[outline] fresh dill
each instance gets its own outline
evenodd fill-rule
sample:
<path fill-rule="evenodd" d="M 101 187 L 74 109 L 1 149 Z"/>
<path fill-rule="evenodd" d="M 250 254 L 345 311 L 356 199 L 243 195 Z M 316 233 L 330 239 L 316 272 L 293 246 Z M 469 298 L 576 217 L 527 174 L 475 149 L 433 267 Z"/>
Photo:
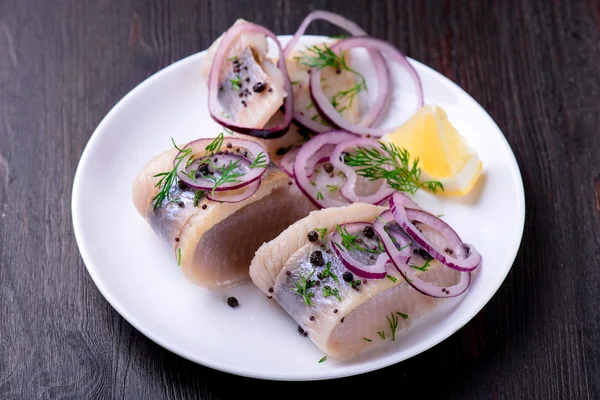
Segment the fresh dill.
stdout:
<path fill-rule="evenodd" d="M 401 312 L 396 312 L 396 314 L 400 316 L 400 318 L 401 316 L 403 320 L 409 319 L 409 318 L 408 314 L 400 313 Z"/>
<path fill-rule="evenodd" d="M 331 263 L 329 260 L 326 264 L 326 268 L 320 273 L 321 275 L 321 279 L 323 279 L 329 276 L 331 276 L 333 280 L 339 284 L 339 280 L 336 274 L 331 271 Z"/>
<path fill-rule="evenodd" d="M 358 251 L 372 253 L 377 253 L 377 254 L 382 252 L 381 248 L 375 250 L 365 247 L 358 243 L 358 236 L 350 234 L 347 230 L 348 229 L 337 224 L 336 228 L 336 232 L 341 236 L 342 240 L 342 246 L 349 251 L 353 249 Z M 335 244 L 339 246 L 336 242 Z"/>
<path fill-rule="evenodd" d="M 385 276 L 394 283 L 398 282 L 397 281 L 397 278 L 388 274 L 388 275 Z"/>
<path fill-rule="evenodd" d="M 201 190 L 196 190 L 195 194 L 194 195 L 193 203 L 194 207 L 198 207 L 198 205 L 204 194 L 205 193 Z"/>
<path fill-rule="evenodd" d="M 324 287 L 323 285 L 322 293 L 324 297 L 328 297 L 333 295 L 333 296 L 337 298 L 338 301 L 341 301 L 341 297 L 337 288 L 331 288 L 330 286 L 326 285 Z"/>
<path fill-rule="evenodd" d="M 338 190 L 339 188 L 338 186 L 332 185 L 327 184 L 326 187 L 328 188 L 328 192 L 334 192 Z"/>
<path fill-rule="evenodd" d="M 391 313 L 391 318 L 386 316 L 386 320 L 387 319 L 390 326 L 391 331 L 392 335 L 392 340 L 395 341 L 396 332 L 398 325 L 399 318 L 392 312 Z"/>
<path fill-rule="evenodd" d="M 220 171 L 221 176 L 217 177 L 214 175 L 209 175 L 206 177 L 214 182 L 212 190 L 212 194 L 214 195 L 215 190 L 219 187 L 227 183 L 238 183 L 242 181 L 236 179 L 244 175 L 244 173 L 235 172 L 236 169 L 239 168 L 240 159 L 235 162 L 230 161 L 228 166 L 223 165 Z"/>
<path fill-rule="evenodd" d="M 298 84 L 302 82 L 299 80 L 297 81 L 291 81 L 292 86 L 298 85 Z"/>
<path fill-rule="evenodd" d="M 308 110 L 314 107 L 314 104 L 311 102 L 309 102 L 307 106 L 303 109 Z"/>
<path fill-rule="evenodd" d="M 230 134 L 228 135 L 233 135 L 234 133 L 233 131 L 227 128 L 224 128 L 225 133 Z"/>
<path fill-rule="evenodd" d="M 425 261 L 424 265 L 420 267 L 418 266 L 411 265 L 410 267 L 420 271 L 422 272 L 426 272 L 430 266 L 430 264 L 433 259 L 429 259 Z"/>
<path fill-rule="evenodd" d="M 354 148 L 354 152 L 346 155 L 343 160 L 347 165 L 358 168 L 356 172 L 371 181 L 381 179 L 385 179 L 390 187 L 396 190 L 413 194 L 420 188 L 424 188 L 434 193 L 444 190 L 442 183 L 437 181 L 432 181 L 420 182 L 421 170 L 418 165 L 419 159 L 415 158 L 411 166 L 410 161 L 410 154 L 406 149 L 402 149 L 393 144 L 387 144 L 380 141 L 380 149 L 360 146 Z"/>
<path fill-rule="evenodd" d="M 324 200 L 324 198 L 321 192 L 318 192 L 316 198 L 318 200 Z"/>
<path fill-rule="evenodd" d="M 327 360 L 327 356 L 325 356 L 321 358 L 318 363 L 322 363 Z"/>
<path fill-rule="evenodd" d="M 154 175 L 155 178 L 160 178 L 154 187 L 156 188 L 160 188 L 159 192 L 153 197 L 153 209 L 155 210 L 162 205 L 163 201 L 169 198 L 171 188 L 177 181 L 177 172 L 180 165 L 187 156 L 191 154 L 192 149 L 181 149 L 177 146 L 172 137 L 173 146 L 180 152 L 176 157 L 176 162 L 172 170 L 168 172 L 165 172 Z"/>
<path fill-rule="evenodd" d="M 444 214 L 440 214 L 436 215 L 437 218 L 441 218 L 444 217 Z"/>
<path fill-rule="evenodd" d="M 327 228 L 315 228 L 314 230 L 320 234 L 321 239 L 325 239 L 324 238 L 327 232 Z"/>
<path fill-rule="evenodd" d="M 340 91 L 333 96 L 332 100 L 332 104 L 337 111 L 341 113 L 347 108 L 352 106 L 354 98 L 362 91 L 368 91 L 366 80 L 362 74 L 355 70 L 349 67 L 346 61 L 345 54 L 342 52 L 338 55 L 325 44 L 324 47 L 314 46 L 308 47 L 304 53 L 303 51 L 301 56 L 295 57 L 298 63 L 312 68 L 316 68 L 320 70 L 326 67 L 331 67 L 340 72 L 343 70 L 348 71 L 356 75 L 360 81 L 349 89 L 344 91 Z M 338 108 L 344 99 L 348 99 L 348 105 L 342 108 Z"/>
<path fill-rule="evenodd" d="M 372 340 L 368 338 L 364 337 L 363 336 L 363 340 L 367 341 L 368 342 L 372 342 Z"/>
<path fill-rule="evenodd" d="M 269 165 L 265 162 L 266 157 L 264 153 L 264 152 L 261 151 L 257 156 L 254 161 L 250 164 L 249 168 L 251 169 L 258 168 L 265 168 Z"/>
<path fill-rule="evenodd" d="M 386 338 L 385 331 L 379 331 L 377 332 L 378 334 L 381 338 L 381 339 L 385 340 Z"/>
<path fill-rule="evenodd" d="M 233 56 L 229 58 L 228 59 L 228 60 L 233 62 L 238 60 L 238 56 L 236 55 Z"/>
<path fill-rule="evenodd" d="M 241 89 L 241 85 L 242 81 L 240 76 L 236 75 L 236 76 L 234 79 L 230 79 L 232 89 L 238 91 Z"/>
<path fill-rule="evenodd" d="M 313 306 L 312 297 L 314 297 L 314 293 L 309 290 L 314 284 L 311 278 L 315 271 L 314 270 L 306 276 L 299 275 L 300 280 L 295 283 L 296 287 L 291 290 L 302 296 L 304 301 L 307 306 Z"/>
<path fill-rule="evenodd" d="M 209 153 L 209 157 L 220 151 L 220 149 L 224 141 L 224 134 L 221 132 L 210 144 L 205 147 L 205 150 Z"/>
<path fill-rule="evenodd" d="M 316 183 L 313 181 L 308 182 L 313 186 L 316 186 Z"/>
<path fill-rule="evenodd" d="M 178 252 L 177 263 L 178 266 L 181 266 L 181 248 L 178 248 Z"/>
<path fill-rule="evenodd" d="M 336 36 L 329 36 L 330 39 L 342 39 L 347 38 L 350 36 L 348 35 L 338 35 Z"/>

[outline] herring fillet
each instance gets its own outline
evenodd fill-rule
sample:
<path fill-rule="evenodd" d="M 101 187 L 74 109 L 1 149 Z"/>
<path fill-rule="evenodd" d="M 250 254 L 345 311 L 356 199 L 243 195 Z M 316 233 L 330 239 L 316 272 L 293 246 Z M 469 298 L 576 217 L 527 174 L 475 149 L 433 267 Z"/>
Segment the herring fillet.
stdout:
<path fill-rule="evenodd" d="M 194 204 L 194 190 L 182 190 L 176 184 L 170 189 L 171 198 L 178 201 L 165 202 L 160 208 L 154 210 L 152 199 L 159 190 L 155 186 L 158 179 L 153 175 L 172 169 L 173 160 L 177 153 L 175 148 L 153 158 L 146 164 L 135 179 L 132 190 L 132 200 L 139 213 L 163 239 L 171 248 L 176 259 L 181 251 L 180 265 L 185 277 L 190 281 L 206 288 L 217 288 L 235 284 L 247 278 L 248 274 L 248 267 L 256 249 L 263 243 L 273 238 L 290 224 L 307 215 L 314 207 L 290 181 L 286 174 L 274 166 L 270 166 L 263 176 L 261 184 L 257 192 L 246 200 L 236 203 L 218 203 L 202 198 L 196 208 Z"/>
<path fill-rule="evenodd" d="M 378 206 L 356 203 L 342 208 L 332 208 L 313 212 L 307 217 L 292 225 L 275 239 L 264 245 L 257 251 L 250 268 L 250 275 L 256 285 L 265 293 L 272 296 L 309 335 L 312 341 L 326 354 L 333 357 L 344 358 L 353 356 L 372 346 L 391 340 L 393 336 L 388 318 L 392 316 L 398 321 L 395 339 L 400 340 L 403 331 L 426 317 L 442 300 L 423 295 L 410 286 L 394 268 L 389 268 L 389 275 L 396 279 L 370 279 L 361 285 L 358 291 L 342 280 L 342 275 L 347 270 L 331 249 L 326 252 L 316 243 L 307 241 L 307 233 L 315 228 L 326 228 L 332 233 L 336 225 L 349 222 L 372 221 L 385 209 Z M 313 280 L 322 268 L 314 268 L 310 263 L 310 254 L 317 250 L 322 251 L 325 261 L 331 262 L 331 271 L 338 276 L 339 284 L 330 277 L 321 279 L 319 285 L 312 288 L 311 306 L 307 306 L 303 297 L 294 290 L 301 277 L 306 277 L 314 270 Z M 421 279 L 443 285 L 453 285 L 458 279 L 458 273 L 433 261 L 427 271 L 420 274 Z M 331 295 L 326 297 L 322 289 L 325 285 L 338 289 L 341 300 Z M 409 316 L 405 320 L 402 315 Z M 385 335 L 385 340 L 379 335 Z"/>

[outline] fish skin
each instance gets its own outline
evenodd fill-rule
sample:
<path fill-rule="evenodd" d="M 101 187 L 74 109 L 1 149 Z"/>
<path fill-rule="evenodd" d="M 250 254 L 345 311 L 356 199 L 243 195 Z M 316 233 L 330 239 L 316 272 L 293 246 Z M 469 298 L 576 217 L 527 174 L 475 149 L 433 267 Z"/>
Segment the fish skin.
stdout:
<path fill-rule="evenodd" d="M 313 342 L 328 356 L 339 358 L 352 357 L 369 348 L 391 341 L 392 334 L 387 317 L 393 316 L 398 319 L 398 328 L 394 339 L 399 340 L 405 331 L 428 316 L 443 300 L 423 295 L 410 286 L 394 268 L 389 268 L 388 274 L 395 278 L 396 282 L 389 279 L 369 279 L 356 290 L 341 277 L 347 271 L 333 250 L 323 251 L 318 242 L 310 243 L 305 234 L 316 227 L 327 227 L 329 232 L 333 232 L 332 226 L 348 222 L 373 221 L 384 208 L 359 203 L 341 208 L 320 210 L 297 222 L 272 241 L 262 246 L 257 252 L 249 271 L 254 282 L 263 291 L 273 288 L 272 295 L 296 322 L 306 331 Z M 306 278 L 313 269 L 309 255 L 314 251 L 322 251 L 325 265 L 329 260 L 333 274 L 337 275 L 339 283 L 329 277 L 320 280 L 320 285 L 312 287 L 311 306 L 307 306 L 303 297 L 293 290 L 301 275 Z M 451 285 L 458 280 L 458 272 L 432 261 L 427 272 L 417 272 L 421 279 L 443 285 Z M 338 289 L 341 300 L 333 296 L 325 297 L 322 291 L 325 285 Z M 317 275 L 324 267 L 316 267 L 311 279 L 316 279 Z M 381 331 L 386 333 L 386 341 L 377 334 Z M 409 318 L 403 319 L 398 313 L 406 314 Z"/>
<path fill-rule="evenodd" d="M 286 174 L 273 165 L 269 166 L 262 178 L 261 185 L 256 193 L 247 199 L 237 203 L 218 203 L 202 198 L 197 208 L 193 206 L 194 191 L 182 190 L 176 185 L 171 190 L 172 198 L 180 198 L 185 207 L 180 207 L 177 202 L 164 202 L 163 206 L 154 211 L 153 199 L 159 189 L 155 187 L 158 180 L 154 175 L 171 169 L 178 150 L 172 149 L 155 157 L 147 163 L 135 179 L 132 190 L 132 198 L 137 211 L 165 241 L 173 251 L 174 256 L 177 260 L 181 248 L 180 266 L 186 278 L 196 284 L 210 288 L 229 286 L 245 280 L 248 276 L 248 267 L 256 249 L 264 242 L 272 239 L 282 230 L 314 209 L 308 200 L 290 182 Z M 227 222 L 228 219 L 242 223 L 247 223 L 249 227 L 243 230 Z M 238 242 L 226 246 L 222 244 L 228 240 L 218 240 L 221 236 L 228 239 L 237 238 Z M 276 202 L 287 202 L 287 207 L 278 207 Z M 210 251 L 199 251 L 207 248 L 205 242 L 210 240 Z M 239 233 L 254 230 L 253 234 L 244 236 Z M 214 259 L 206 259 L 205 254 L 210 254 Z M 270 219 L 263 218 L 265 214 L 272 215 Z M 278 216 L 274 210 L 281 210 Z M 207 209 L 202 209 L 203 204 L 207 205 Z"/>

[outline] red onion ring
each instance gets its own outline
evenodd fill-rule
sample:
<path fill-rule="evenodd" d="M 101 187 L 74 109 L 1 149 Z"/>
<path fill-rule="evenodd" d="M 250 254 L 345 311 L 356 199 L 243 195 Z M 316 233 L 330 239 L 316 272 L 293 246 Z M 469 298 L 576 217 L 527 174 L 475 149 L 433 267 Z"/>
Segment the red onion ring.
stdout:
<path fill-rule="evenodd" d="M 305 143 L 297 154 L 294 163 L 294 178 L 298 186 L 305 195 L 318 207 L 322 208 L 343 206 L 349 203 L 333 199 L 329 197 L 321 199 L 317 199 L 319 190 L 316 186 L 311 185 L 307 173 L 306 167 L 310 158 L 324 146 L 329 145 L 336 145 L 342 141 L 354 137 L 352 134 L 341 131 L 333 131 L 315 136 Z"/>
<path fill-rule="evenodd" d="M 362 119 L 359 125 L 366 127 L 373 125 L 384 113 L 391 97 L 389 89 L 389 85 L 390 77 L 388 68 L 382 56 L 379 52 L 368 49 L 372 61 L 376 72 L 378 84 L 377 98 L 374 105 Z M 345 30 L 353 36 L 367 36 L 367 33 L 359 26 L 355 23 L 337 14 L 326 11 L 316 10 L 307 15 L 290 41 L 289 41 L 284 50 L 284 58 L 287 59 L 295 46 L 311 23 L 316 20 L 324 20 Z M 322 133 L 332 129 L 303 115 L 298 111 L 294 110 L 294 118 L 298 123 L 315 132 Z"/>
<path fill-rule="evenodd" d="M 331 152 L 335 147 L 335 145 L 325 145 L 316 152 L 313 156 L 309 158 L 306 168 L 308 178 L 312 177 L 315 171 L 317 165 L 326 162 L 330 160 L 330 156 Z M 301 147 L 302 146 L 297 146 L 286 153 L 282 158 L 280 162 L 280 168 L 285 172 L 291 177 L 293 178 L 293 166 L 295 158 Z"/>
<path fill-rule="evenodd" d="M 257 192 L 261 183 L 261 179 L 255 181 L 241 189 L 243 191 L 240 193 L 233 193 L 232 194 L 233 190 L 222 192 L 215 192 L 214 195 L 211 192 L 207 193 L 207 198 L 212 201 L 223 203 L 236 203 L 245 200 L 250 197 Z"/>
<path fill-rule="evenodd" d="M 244 176 L 240 177 L 241 182 L 232 182 L 226 183 L 216 188 L 214 192 L 239 189 L 261 178 L 270 162 L 270 158 L 268 153 L 263 146 L 256 142 L 248 140 L 235 138 L 224 138 L 221 147 L 229 152 L 228 154 L 216 154 L 212 156 L 221 160 L 240 161 L 241 166 L 246 172 Z M 187 144 L 182 150 L 193 150 L 182 161 L 178 163 L 178 159 L 182 154 L 180 151 L 174 161 L 174 166 L 178 165 L 177 175 L 179 179 L 192 188 L 203 190 L 213 190 L 214 184 L 213 180 L 198 178 L 190 178 L 189 174 L 192 166 L 209 156 L 206 147 L 214 141 L 214 139 L 198 139 Z M 248 168 L 261 151 L 265 157 L 261 159 L 260 165 L 264 164 L 266 167 Z M 245 150 L 238 154 L 234 153 L 237 148 Z M 189 160 L 194 156 L 194 161 L 188 164 Z M 227 144 L 231 144 L 231 148 L 227 148 Z"/>
<path fill-rule="evenodd" d="M 349 132 L 361 135 L 371 135 L 375 137 L 380 137 L 396 128 L 382 129 L 372 128 L 354 124 L 344 119 L 333 106 L 321 87 L 321 70 L 315 69 L 311 72 L 310 81 L 310 89 L 313 103 L 323 117 L 327 119 L 331 124 Z M 394 61 L 404 66 L 411 75 L 415 84 L 417 90 L 418 102 L 418 108 L 423 107 L 423 96 L 421 82 L 419 77 L 416 71 L 408 61 L 405 56 L 392 45 L 384 41 L 370 37 L 354 37 L 340 40 L 331 47 L 331 51 L 341 51 L 357 47 L 362 47 L 377 50 L 381 53 L 385 53 L 388 60 Z"/>
<path fill-rule="evenodd" d="M 390 209 L 395 219 L 410 237 L 433 257 L 441 263 L 453 269 L 464 272 L 472 271 L 479 267 L 482 261 L 482 257 L 473 246 L 463 243 L 457 233 L 445 222 L 433 215 L 421 210 L 417 210 L 405 207 L 406 195 L 396 192 L 390 200 Z M 452 252 L 456 256 L 450 256 L 444 249 L 440 249 L 425 237 L 413 223 L 412 221 L 418 221 L 440 232 L 452 246 Z"/>
<path fill-rule="evenodd" d="M 406 247 L 401 251 L 399 251 L 384 228 L 387 223 L 395 221 L 394 216 L 390 210 L 387 210 L 382 213 L 373 224 L 375 232 L 377 233 L 389 257 L 403 278 L 413 287 L 418 291 L 425 295 L 438 298 L 446 298 L 459 296 L 467 290 L 470 285 L 471 279 L 471 272 L 461 272 L 460 277 L 460 281 L 455 285 L 447 287 L 440 287 L 431 283 L 424 281 L 418 277 L 407 263 L 412 253 L 411 246 Z M 401 234 L 396 236 L 400 249 L 411 242 Z"/>
<path fill-rule="evenodd" d="M 373 264 L 367 265 L 354 258 L 350 252 L 341 245 L 342 241 L 341 235 L 336 230 L 331 237 L 331 247 L 333 247 L 337 255 L 345 267 L 356 275 L 368 279 L 383 279 L 387 274 L 387 265 L 389 261 L 388 253 L 384 252 L 379 255 Z M 372 226 L 372 224 L 367 222 L 355 222 L 341 225 L 346 228 L 350 234 L 362 231 L 365 226 Z"/>
<path fill-rule="evenodd" d="M 240 23 L 233 26 L 227 30 L 223 36 L 215 54 L 208 81 L 208 106 L 211 117 L 219 124 L 237 132 L 261 138 L 275 138 L 283 136 L 288 130 L 293 118 L 293 100 L 294 98 L 292 88 L 287 72 L 284 53 L 276 35 L 269 30 L 261 26 L 251 23 Z M 279 50 L 279 56 L 278 67 L 281 71 L 284 79 L 284 88 L 287 94 L 284 104 L 285 112 L 283 121 L 273 127 L 267 128 L 248 127 L 239 125 L 234 121 L 224 116 L 223 110 L 218 100 L 218 96 L 219 76 L 222 64 L 226 58 L 226 55 L 234 40 L 241 34 L 247 32 L 263 34 L 272 39 L 276 44 Z"/>
<path fill-rule="evenodd" d="M 330 161 L 332 165 L 342 171 L 346 176 L 346 183 L 339 189 L 342 196 L 350 202 L 363 202 L 373 204 L 380 204 L 389 198 L 395 191 L 395 190 L 388 186 L 386 182 L 382 179 L 382 185 L 374 194 L 363 196 L 356 194 L 356 185 L 358 176 L 353 168 L 342 161 L 342 153 L 348 148 L 360 147 L 369 147 L 380 148 L 380 143 L 374 139 L 355 137 L 339 143 L 334 149 L 331 155 Z"/>

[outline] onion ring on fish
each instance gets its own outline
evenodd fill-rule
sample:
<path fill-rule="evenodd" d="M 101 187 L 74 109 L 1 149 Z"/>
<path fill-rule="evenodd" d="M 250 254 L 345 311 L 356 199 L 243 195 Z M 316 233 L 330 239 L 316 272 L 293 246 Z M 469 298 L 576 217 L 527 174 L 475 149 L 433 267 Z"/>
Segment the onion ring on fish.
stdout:
<path fill-rule="evenodd" d="M 312 99 L 315 106 L 323 118 L 327 119 L 329 123 L 338 128 L 361 136 L 370 135 L 376 137 L 381 137 L 396 128 L 388 128 L 384 129 L 358 125 L 350 122 L 343 118 L 331 103 L 331 101 L 321 88 L 321 70 L 313 68 L 310 75 L 310 90 Z M 360 47 L 372 50 L 376 50 L 386 55 L 386 60 L 393 61 L 403 66 L 411 76 L 414 84 L 417 97 L 417 109 L 423 107 L 423 94 L 421 82 L 418 74 L 403 54 L 392 45 L 382 40 L 370 37 L 351 37 L 336 42 L 330 49 L 335 52 L 347 50 L 353 48 Z"/>
<path fill-rule="evenodd" d="M 238 190 L 242 193 L 231 193 L 233 192 L 237 192 L 237 190 L 232 190 L 216 192 L 214 194 L 210 193 L 207 193 L 207 197 L 209 200 L 223 203 L 236 203 L 245 200 L 257 192 L 261 183 L 260 179 Z"/>
<path fill-rule="evenodd" d="M 339 143 L 333 150 L 330 160 L 331 164 L 336 168 L 342 171 L 346 177 L 346 181 L 344 185 L 339 188 L 341 195 L 350 202 L 364 202 L 374 204 L 381 204 L 396 191 L 388 185 L 385 179 L 381 179 L 381 187 L 373 194 L 364 196 L 356 194 L 356 187 L 358 176 L 354 168 L 344 163 L 343 158 L 343 152 L 347 149 L 359 146 L 364 147 L 371 147 L 375 149 L 380 149 L 380 143 L 376 140 L 367 138 L 355 137 Z"/>
<path fill-rule="evenodd" d="M 331 245 L 346 268 L 361 278 L 372 279 L 381 279 L 386 277 L 387 273 L 387 265 L 389 261 L 389 255 L 384 251 L 379 253 L 374 261 L 369 264 L 358 259 L 350 250 L 343 246 L 342 236 L 336 230 L 331 237 Z M 348 233 L 353 234 L 361 232 L 367 227 L 372 227 L 372 224 L 367 222 L 354 222 L 341 225 L 340 229 L 345 229 Z M 374 256 L 374 254 L 366 253 L 362 258 L 367 258 L 365 255 Z M 355 254 L 361 256 L 361 251 L 357 251 Z M 365 243 L 360 246 L 366 247 Z M 375 232 L 375 237 L 379 237 Z M 373 244 L 376 241 L 372 240 Z"/>
<path fill-rule="evenodd" d="M 389 90 L 390 75 L 386 64 L 381 54 L 377 50 L 368 49 L 369 54 L 373 63 L 377 77 L 378 85 L 377 97 L 374 105 L 362 119 L 358 126 L 368 127 L 374 125 L 384 113 L 391 98 L 391 93 Z M 345 30 L 353 36 L 367 36 L 367 33 L 359 26 L 355 23 L 337 14 L 326 11 L 316 10 L 307 15 L 290 41 L 289 41 L 284 50 L 284 59 L 288 58 L 291 52 L 306 30 L 311 23 L 316 20 L 324 20 Z M 322 133 L 330 130 L 331 128 L 317 122 L 294 110 L 293 116 L 296 121 L 308 129 L 318 133 Z"/>
<path fill-rule="evenodd" d="M 407 263 L 412 255 L 411 242 L 408 238 L 402 235 L 395 235 L 396 244 L 386 230 L 386 224 L 395 221 L 394 216 L 390 210 L 386 210 L 377 218 L 373 225 L 375 231 L 379 237 L 389 257 L 398 271 L 405 280 L 418 291 L 429 296 L 439 298 L 446 298 L 459 296 L 467 290 L 471 282 L 471 272 L 461 272 L 459 282 L 453 286 L 441 287 L 422 280 L 418 276 Z"/>
<path fill-rule="evenodd" d="M 288 130 L 293 118 L 294 99 L 291 82 L 288 77 L 284 54 L 283 50 L 275 34 L 269 30 L 261 26 L 251 23 L 242 23 L 233 26 L 226 31 L 216 52 L 214 58 L 210 71 L 208 81 L 208 106 L 211 117 L 219 124 L 232 130 L 240 133 L 262 138 L 275 138 L 283 136 Z M 278 67 L 281 71 L 284 79 L 284 89 L 287 94 L 284 104 L 285 112 L 283 120 L 275 126 L 268 128 L 243 126 L 238 124 L 229 117 L 218 100 L 219 84 L 219 76 L 222 64 L 226 59 L 227 52 L 237 38 L 244 33 L 254 33 L 263 34 L 272 39 L 276 44 L 279 50 L 279 56 Z"/>
<path fill-rule="evenodd" d="M 307 174 L 309 178 L 314 174 L 317 164 L 320 164 L 329 161 L 331 152 L 335 147 L 335 145 L 324 145 L 311 157 L 310 157 L 306 166 Z M 285 154 L 282 158 L 280 162 L 280 168 L 285 172 L 291 177 L 293 178 L 294 174 L 293 171 L 293 167 L 296 156 L 299 151 L 301 147 L 299 146 L 292 149 Z"/>
<path fill-rule="evenodd" d="M 464 243 L 459 236 L 448 224 L 437 217 L 424 211 L 405 207 L 405 202 L 406 196 L 397 191 L 390 200 L 390 209 L 397 222 L 412 239 L 438 261 L 448 267 L 463 272 L 469 272 L 474 270 L 481 265 L 482 257 L 473 246 Z M 448 248 L 442 249 L 434 244 L 414 225 L 413 221 L 417 221 L 430 227 L 436 230 L 444 236 L 452 248 Z"/>
<path fill-rule="evenodd" d="M 270 156 L 263 146 L 256 142 L 248 140 L 235 138 L 224 138 L 218 149 L 214 152 L 207 150 L 207 146 L 215 142 L 215 139 L 200 139 L 190 142 L 180 151 L 175 159 L 174 164 L 177 168 L 177 177 L 187 185 L 196 189 L 208 191 L 225 191 L 238 189 L 248 185 L 260 179 L 265 172 L 270 162 Z M 232 181 L 223 183 L 214 189 L 215 181 L 209 178 L 207 172 L 218 173 L 221 168 L 226 168 L 236 162 L 238 166 L 235 172 L 244 174 Z M 181 162 L 177 162 L 180 156 L 191 149 Z"/>

